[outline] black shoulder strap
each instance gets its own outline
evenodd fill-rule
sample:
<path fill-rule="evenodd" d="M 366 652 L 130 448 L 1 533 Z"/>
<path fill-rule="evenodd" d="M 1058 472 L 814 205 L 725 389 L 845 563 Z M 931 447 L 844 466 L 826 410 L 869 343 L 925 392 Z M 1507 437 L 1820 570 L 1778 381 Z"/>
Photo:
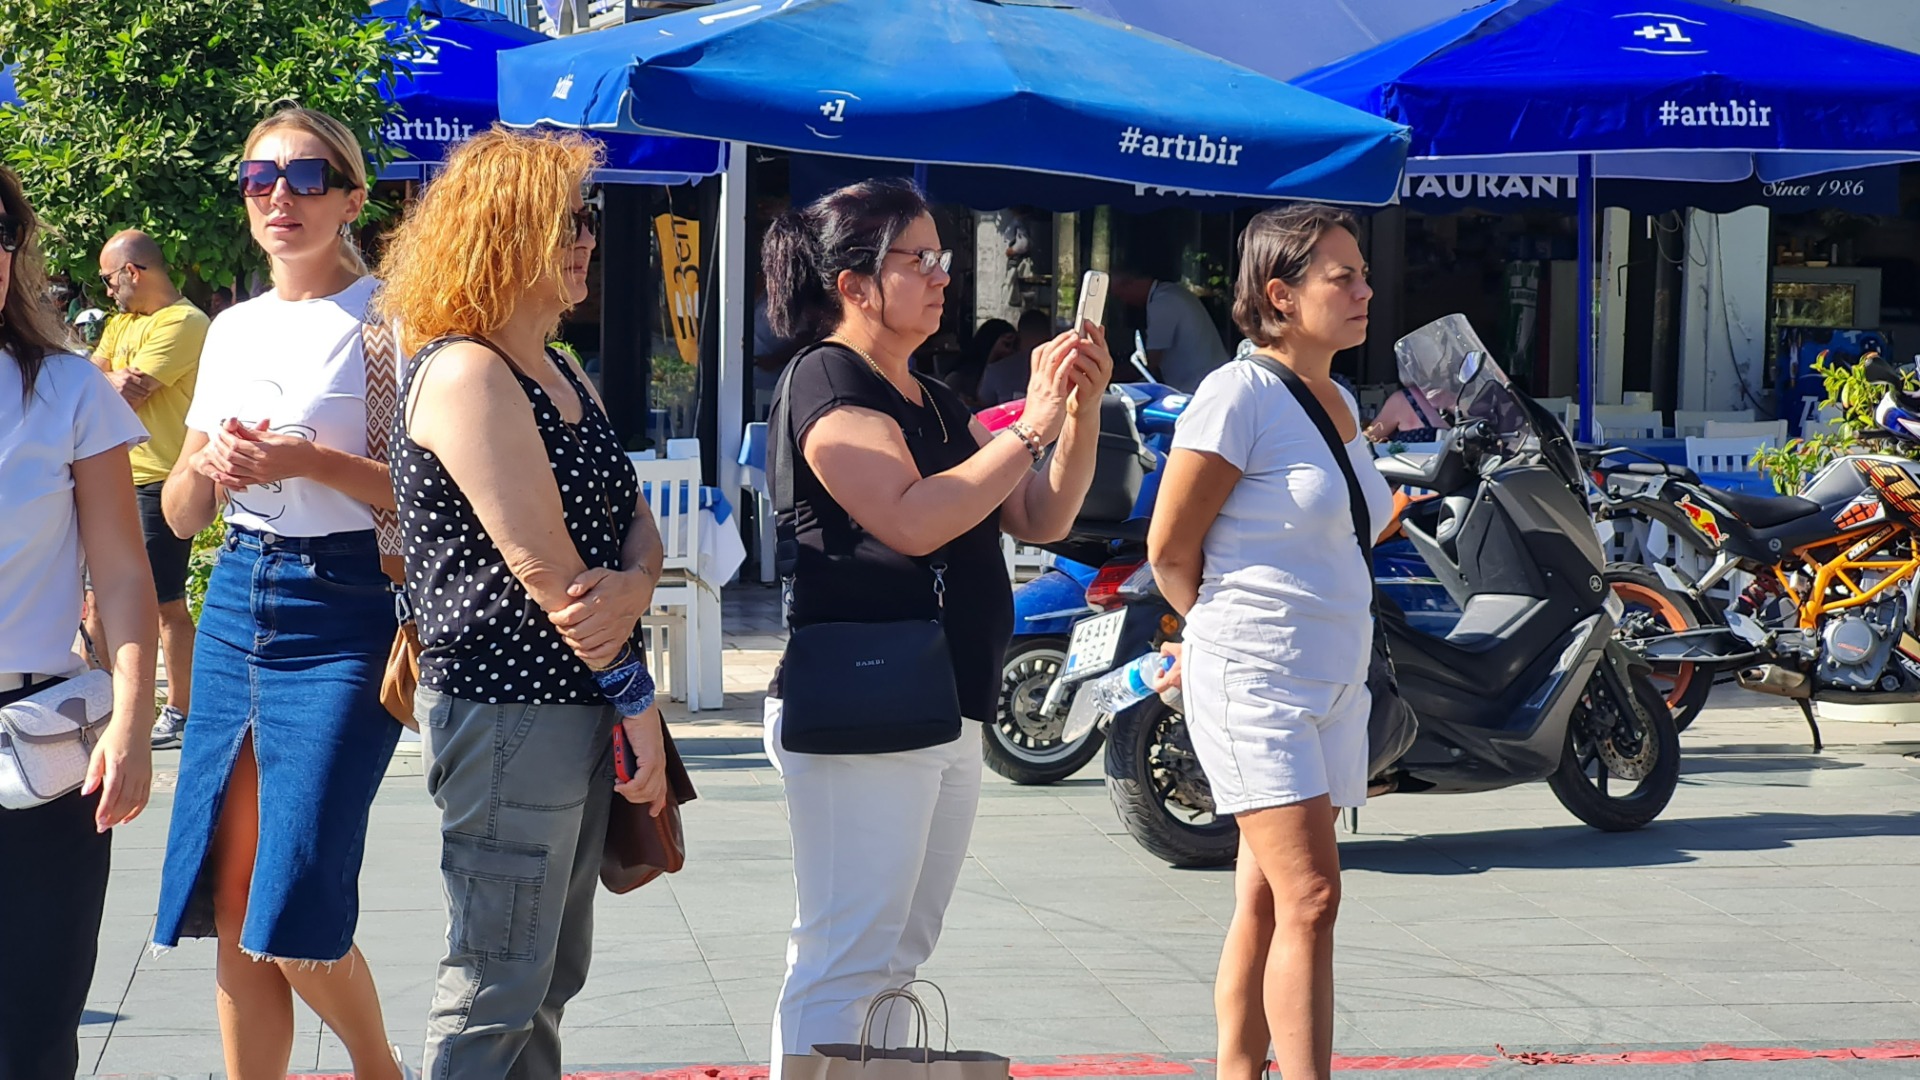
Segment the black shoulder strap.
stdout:
<path fill-rule="evenodd" d="M 791 381 L 802 360 L 821 346 L 817 345 L 800 351 L 789 361 L 778 380 L 769 412 L 766 457 L 771 499 L 776 521 L 776 539 L 775 562 L 776 574 L 783 580 L 791 577 L 797 564 L 798 546 L 794 511 L 796 506 L 795 459 L 800 452 L 797 443 L 798 432 L 793 429 L 790 401 Z M 947 546 L 943 546 L 923 560 L 914 560 L 930 567 L 944 562 Z M 922 388 L 933 407 L 939 409 L 930 392 Z"/>
<path fill-rule="evenodd" d="M 1369 511 L 1349 454 L 1339 438 L 1337 428 L 1319 400 L 1294 371 L 1283 364 L 1259 353 L 1252 353 L 1245 358 L 1280 378 L 1299 402 L 1326 442 L 1346 482 L 1354 529 L 1363 553 L 1370 562 L 1374 535 L 1371 527 Z"/>

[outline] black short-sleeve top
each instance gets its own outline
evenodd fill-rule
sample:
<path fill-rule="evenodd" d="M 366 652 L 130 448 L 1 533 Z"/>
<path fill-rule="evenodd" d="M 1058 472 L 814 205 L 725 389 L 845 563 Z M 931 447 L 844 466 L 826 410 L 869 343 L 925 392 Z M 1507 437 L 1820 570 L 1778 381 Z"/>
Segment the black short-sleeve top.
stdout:
<path fill-rule="evenodd" d="M 935 617 L 938 610 L 927 560 L 903 556 L 866 531 L 828 494 L 801 454 L 793 454 L 795 505 L 791 521 L 798 547 L 793 579 L 791 622 L 796 626 L 827 622 L 884 622 Z M 802 439 L 819 419 L 840 406 L 869 409 L 896 418 L 921 476 L 935 475 L 959 466 L 980 449 L 969 427 L 971 416 L 958 395 L 937 381 L 922 379 L 923 405 L 909 402 L 861 357 L 840 345 L 827 342 L 795 358 L 788 388 L 792 435 Z M 945 624 L 963 716 L 990 721 L 997 707 L 1003 661 L 1013 628 L 1012 590 L 1000 547 L 998 509 L 949 543 L 942 557 L 946 565 Z M 780 696 L 778 674 L 769 693 Z M 770 443 L 783 439 L 783 433 L 770 432 Z"/>

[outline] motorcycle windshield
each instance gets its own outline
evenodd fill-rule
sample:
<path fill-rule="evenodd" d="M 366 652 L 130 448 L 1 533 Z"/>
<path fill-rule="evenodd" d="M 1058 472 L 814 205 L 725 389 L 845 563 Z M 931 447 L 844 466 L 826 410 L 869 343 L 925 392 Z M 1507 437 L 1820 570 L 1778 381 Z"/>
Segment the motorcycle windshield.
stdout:
<path fill-rule="evenodd" d="M 1582 492 L 1584 480 L 1570 441 L 1560 422 L 1512 385 L 1464 315 L 1457 313 L 1440 318 L 1402 337 L 1395 347 L 1401 381 L 1438 405 L 1455 428 L 1480 420 L 1498 437 L 1505 455 L 1519 454 L 1530 444 L 1573 491 Z"/>
<path fill-rule="evenodd" d="M 1475 419 L 1490 421 L 1502 436 L 1527 430 L 1525 416 L 1511 404 L 1508 377 L 1495 361 L 1464 315 L 1453 313 L 1401 337 L 1395 347 L 1401 383 L 1420 392 L 1441 409 L 1465 421 Z"/>

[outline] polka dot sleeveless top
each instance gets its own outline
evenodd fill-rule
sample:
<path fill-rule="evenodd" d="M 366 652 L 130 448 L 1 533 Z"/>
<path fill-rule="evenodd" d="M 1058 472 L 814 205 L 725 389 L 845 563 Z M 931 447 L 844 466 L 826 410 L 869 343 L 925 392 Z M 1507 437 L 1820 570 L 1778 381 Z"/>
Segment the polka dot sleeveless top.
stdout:
<path fill-rule="evenodd" d="M 571 651 L 505 564 L 504 558 L 479 521 L 468 498 L 454 484 L 439 459 L 406 436 L 403 409 L 397 408 L 389 458 L 404 535 L 407 586 L 421 640 L 420 684 L 468 701 L 576 704 L 601 704 L 604 700 L 585 665 Z M 638 501 L 638 479 L 606 417 L 566 360 L 548 352 L 584 404 L 580 423 L 569 426 L 537 381 L 513 371 L 530 403 L 560 493 L 567 530 L 587 567 L 616 567 Z M 400 391 L 400 401 L 406 402 L 413 377 L 436 348 L 465 338 L 449 338 L 429 344 L 412 363 Z"/>

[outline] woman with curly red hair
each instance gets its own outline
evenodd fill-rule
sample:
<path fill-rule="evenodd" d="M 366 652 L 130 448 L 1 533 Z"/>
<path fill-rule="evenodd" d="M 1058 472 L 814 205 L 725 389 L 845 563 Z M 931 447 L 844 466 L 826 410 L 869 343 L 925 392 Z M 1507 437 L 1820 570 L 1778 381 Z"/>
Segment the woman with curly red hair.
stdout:
<path fill-rule="evenodd" d="M 591 956 L 593 902 L 612 793 L 664 806 L 663 729 L 658 708 L 612 708 L 594 677 L 630 648 L 661 568 L 660 540 L 635 475 L 595 391 L 575 362 L 549 344 L 564 313 L 583 299 L 598 217 L 582 193 L 599 159 L 597 145 L 575 135 L 531 136 L 495 129 L 460 145 L 391 240 L 383 266 L 382 309 L 404 328 L 404 344 L 419 350 L 404 381 L 389 450 L 394 488 L 406 534 L 407 588 L 416 606 L 422 646 L 416 713 L 426 739 L 428 787 L 442 813 L 442 871 L 448 906 L 448 945 L 429 1018 L 425 1070 L 437 1080 L 561 1075 L 559 1021 L 565 1005 L 583 986 Z M 615 788 L 611 732 L 621 724 L 637 758 L 632 780 Z"/>

